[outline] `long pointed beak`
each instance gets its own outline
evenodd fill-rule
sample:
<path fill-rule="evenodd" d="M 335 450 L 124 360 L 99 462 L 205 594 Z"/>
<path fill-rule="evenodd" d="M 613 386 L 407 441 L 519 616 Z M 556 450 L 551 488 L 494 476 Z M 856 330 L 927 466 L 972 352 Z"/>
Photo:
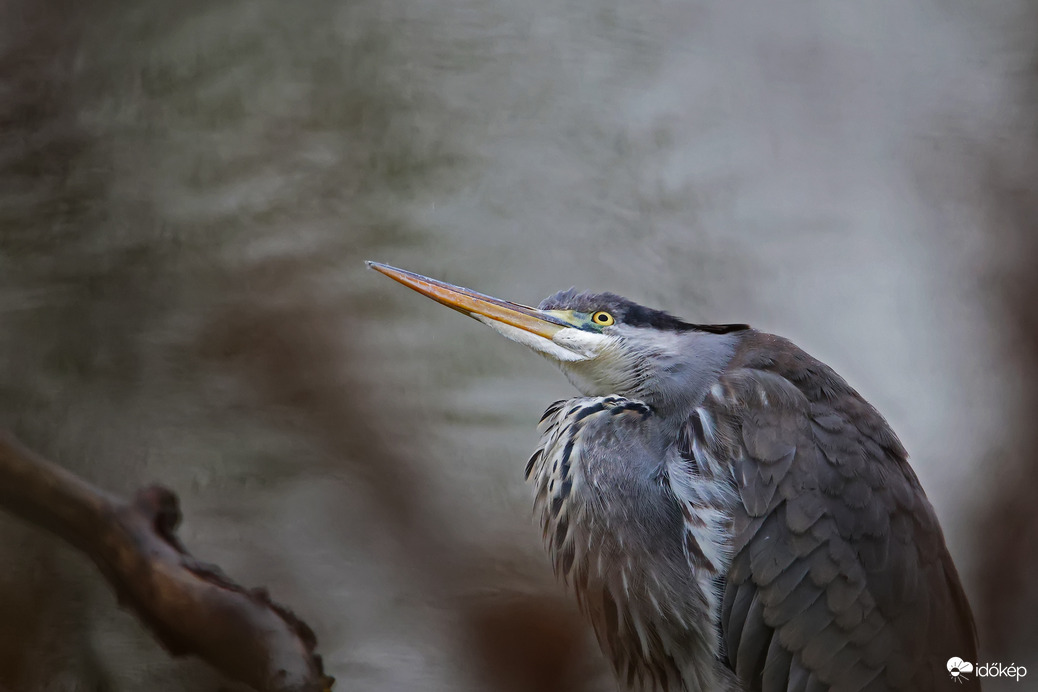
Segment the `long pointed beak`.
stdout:
<path fill-rule="evenodd" d="M 555 315 L 532 307 L 498 299 L 464 288 L 380 263 L 368 261 L 367 266 L 418 292 L 446 306 L 480 320 L 487 319 L 534 334 L 550 341 L 560 330 L 572 326 Z"/>

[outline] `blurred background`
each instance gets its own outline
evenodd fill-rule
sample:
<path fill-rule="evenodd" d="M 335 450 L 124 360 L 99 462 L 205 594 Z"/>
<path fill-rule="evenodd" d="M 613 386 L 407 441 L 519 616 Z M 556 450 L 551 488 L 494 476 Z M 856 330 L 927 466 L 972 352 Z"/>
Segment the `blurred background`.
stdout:
<path fill-rule="evenodd" d="M 183 499 L 186 546 L 248 586 L 265 585 L 315 629 L 327 669 L 342 690 L 612 690 L 611 676 L 544 557 L 522 474 L 544 406 L 573 392 L 558 372 L 525 350 L 365 269 L 363 259 L 375 259 L 528 304 L 569 286 L 616 292 L 700 322 L 742 322 L 786 336 L 837 369 L 885 414 L 904 441 L 943 525 L 980 623 L 984 660 L 1038 667 L 1038 210 L 1038 5 L 1022 0 L 982 3 L 934 0 L 691 2 L 418 0 L 79 1 L 6 0 L 0 4 L 0 422 L 30 446 L 101 486 L 125 495 L 152 481 L 168 485 Z M 0 687 L 21 690 L 232 690 L 197 660 L 172 660 L 114 597 L 91 563 L 39 530 L 0 514 Z"/>

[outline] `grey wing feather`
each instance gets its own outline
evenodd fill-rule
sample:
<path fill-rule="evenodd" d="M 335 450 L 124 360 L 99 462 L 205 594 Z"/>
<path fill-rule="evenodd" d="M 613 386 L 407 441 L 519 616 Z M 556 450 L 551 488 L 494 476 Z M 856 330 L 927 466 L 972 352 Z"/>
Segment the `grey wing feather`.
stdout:
<path fill-rule="evenodd" d="M 730 664 L 748 690 L 899 690 L 925 692 L 946 681 L 944 664 L 952 655 L 976 661 L 976 638 L 970 610 L 933 511 L 907 461 L 906 453 L 881 416 L 830 369 L 778 337 L 759 335 L 760 344 L 750 344 L 700 407 L 715 422 L 715 431 L 701 440 L 717 458 L 729 458 L 739 497 L 732 516 L 733 556 L 721 609 L 721 623 Z M 966 689 L 980 689 L 973 678 Z"/>

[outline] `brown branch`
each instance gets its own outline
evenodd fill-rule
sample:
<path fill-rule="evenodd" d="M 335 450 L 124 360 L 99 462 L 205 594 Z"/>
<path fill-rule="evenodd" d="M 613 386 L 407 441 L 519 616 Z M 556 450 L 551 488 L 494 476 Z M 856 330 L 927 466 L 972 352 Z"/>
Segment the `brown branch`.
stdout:
<path fill-rule="evenodd" d="M 68 471 L 27 450 L 8 435 L 0 431 L 0 507 L 55 534 L 90 556 L 114 588 L 121 604 L 130 608 L 151 630 L 172 655 L 197 655 L 226 675 L 263 692 L 321 692 L 331 689 L 332 679 L 324 675 L 320 657 L 313 652 L 317 641 L 309 627 L 287 610 L 271 601 L 263 589 L 247 590 L 233 582 L 215 566 L 198 562 L 183 549 L 174 532 L 180 518 L 177 498 L 171 491 L 157 486 L 144 489 L 129 503 L 111 496 Z"/>

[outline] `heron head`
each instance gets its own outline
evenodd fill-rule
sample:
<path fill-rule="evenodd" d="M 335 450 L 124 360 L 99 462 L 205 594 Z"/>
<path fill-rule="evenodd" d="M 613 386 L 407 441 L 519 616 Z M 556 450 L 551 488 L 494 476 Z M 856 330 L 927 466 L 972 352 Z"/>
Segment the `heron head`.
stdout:
<path fill-rule="evenodd" d="M 552 295 L 535 308 L 487 296 L 471 290 L 378 263 L 368 262 L 370 267 L 448 307 L 464 313 L 557 363 L 577 389 L 587 396 L 618 395 L 642 400 L 659 407 L 696 397 L 713 375 L 730 359 L 738 333 L 749 328 L 742 324 L 700 325 L 687 323 L 665 312 L 648 308 L 613 293 L 583 293 L 572 289 Z"/>

